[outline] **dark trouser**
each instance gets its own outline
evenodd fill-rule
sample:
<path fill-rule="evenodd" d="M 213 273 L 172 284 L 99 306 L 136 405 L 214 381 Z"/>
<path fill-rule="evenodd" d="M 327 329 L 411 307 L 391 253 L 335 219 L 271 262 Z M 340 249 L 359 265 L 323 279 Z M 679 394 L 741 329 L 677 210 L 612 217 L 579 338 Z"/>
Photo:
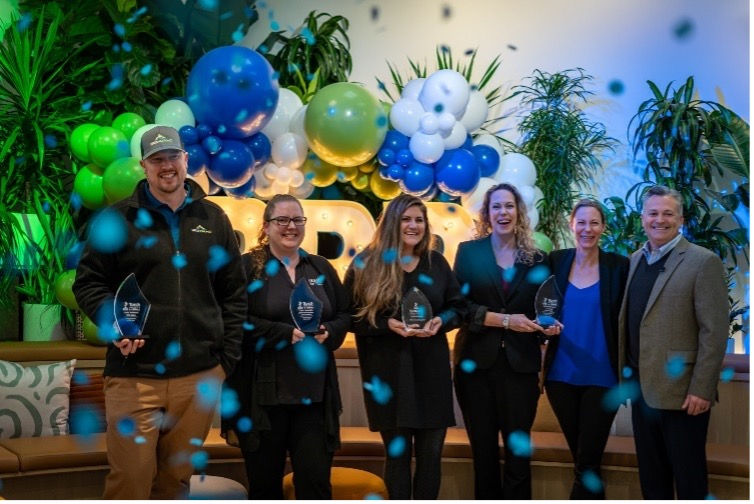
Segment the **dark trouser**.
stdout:
<path fill-rule="evenodd" d="M 391 500 L 419 499 L 424 500 L 433 500 L 438 498 L 441 479 L 441 458 L 442 450 L 447 428 L 425 429 L 410 429 L 400 428 L 394 430 L 380 431 L 386 451 L 392 440 L 399 436 L 403 437 L 405 441 L 405 448 L 398 456 L 392 457 L 386 453 L 384 472 L 384 480 Z M 416 461 L 416 466 L 413 479 L 413 493 L 412 489 L 411 465 L 412 444 Z"/>
<path fill-rule="evenodd" d="M 674 483 L 678 499 L 704 499 L 708 494 L 708 484 L 705 446 L 710 415 L 710 411 L 694 416 L 689 415 L 683 410 L 670 410 L 653 408 L 647 405 L 642 394 L 632 403 L 632 420 L 639 470 L 640 483 L 644 499 L 661 499 L 666 500 L 674 498 Z"/>
<path fill-rule="evenodd" d="M 547 396 L 568 443 L 574 462 L 574 481 L 569 499 L 579 500 L 594 499 L 605 499 L 604 485 L 601 484 L 601 461 L 609 434 L 617 409 L 606 411 L 603 405 L 603 397 L 610 390 L 606 387 L 592 386 L 581 386 L 555 381 L 547 381 L 546 386 Z M 584 483 L 584 478 L 590 470 L 599 479 L 600 485 Z"/>
<path fill-rule="evenodd" d="M 296 499 L 332 499 L 330 476 L 333 453 L 327 451 L 323 403 L 316 403 L 309 405 L 282 405 L 265 407 L 272 429 L 262 432 L 259 449 L 253 452 L 243 451 L 250 490 L 249 499 L 283 499 L 282 479 L 284 475 L 286 452 L 290 452 Z"/>
<path fill-rule="evenodd" d="M 539 392 L 537 373 L 519 373 L 512 370 L 505 355 L 505 350 L 501 349 L 493 366 L 488 369 L 478 369 L 469 374 L 459 368 L 455 368 L 455 386 L 458 400 L 461 407 L 473 454 L 475 499 L 531 499 L 531 477 L 530 458 L 514 455 L 508 443 L 509 434 L 518 430 L 529 436 L 535 418 Z M 500 453 L 498 436 L 502 431 L 505 448 L 505 459 L 503 481 L 500 476 Z"/>

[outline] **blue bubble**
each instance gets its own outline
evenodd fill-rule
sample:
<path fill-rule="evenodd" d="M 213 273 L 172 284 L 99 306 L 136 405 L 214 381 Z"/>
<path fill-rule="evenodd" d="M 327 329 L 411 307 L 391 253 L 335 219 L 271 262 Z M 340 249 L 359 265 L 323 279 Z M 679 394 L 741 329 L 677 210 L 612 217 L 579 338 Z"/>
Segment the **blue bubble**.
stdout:
<path fill-rule="evenodd" d="M 231 11 L 227 11 L 223 13 L 219 16 L 220 21 L 221 20 L 225 20 L 229 19 L 233 17 L 233 12 Z M 244 25 L 239 25 L 242 26 Z"/>
<path fill-rule="evenodd" d="M 58 143 L 57 139 L 54 135 L 50 134 L 48 134 L 44 136 L 44 143 L 46 147 L 51 149 L 57 147 Z"/>
<path fill-rule="evenodd" d="M 180 342 L 174 340 L 174 341 L 169 342 L 166 348 L 165 353 L 165 358 L 169 361 L 175 360 L 181 355 L 182 351 Z"/>
<path fill-rule="evenodd" d="M 683 358 L 679 356 L 672 356 L 666 363 L 665 367 L 665 371 L 668 377 L 672 380 L 676 380 L 683 374 L 685 366 L 685 362 Z"/>
<path fill-rule="evenodd" d="M 236 123 L 237 122 L 243 122 L 248 116 L 248 110 L 245 108 L 240 110 L 235 118 Z"/>
<path fill-rule="evenodd" d="M 209 456 L 207 452 L 203 450 L 199 450 L 190 455 L 190 462 L 193 468 L 200 471 L 204 470 L 207 466 L 209 460 Z"/>
<path fill-rule="evenodd" d="M 146 229 L 150 228 L 153 224 L 153 219 L 149 211 L 143 208 L 139 208 L 137 211 L 137 217 L 134 223 L 135 227 L 139 229 Z"/>
<path fill-rule="evenodd" d="M 376 121 L 376 125 L 381 128 L 387 126 L 387 122 L 388 122 L 387 118 L 385 115 L 381 115 L 377 117 Z"/>
<path fill-rule="evenodd" d="M 250 432 L 253 426 L 252 420 L 248 416 L 244 416 L 239 418 L 236 425 L 238 431 L 242 433 Z"/>
<path fill-rule="evenodd" d="M 270 29 L 273 31 L 278 31 L 280 27 L 277 21 L 272 21 L 270 24 Z"/>
<path fill-rule="evenodd" d="M 400 260 L 402 264 L 408 264 L 412 262 L 413 260 L 413 256 L 409 255 L 408 255 L 400 257 Z"/>
<path fill-rule="evenodd" d="M 185 254 L 181 253 L 176 253 L 172 258 L 172 263 L 175 268 L 179 270 L 183 268 L 187 265 L 187 260 Z"/>
<path fill-rule="evenodd" d="M 391 400 L 393 393 L 389 384 L 381 380 L 376 375 L 372 377 L 370 382 L 365 382 L 363 385 L 364 389 L 370 392 L 374 401 L 379 404 L 383 405 L 388 403 Z"/>
<path fill-rule="evenodd" d="M 121 49 L 119 44 L 114 44 L 112 47 L 112 51 L 115 53 L 119 53 Z"/>
<path fill-rule="evenodd" d="M 294 355 L 297 365 L 304 371 L 310 373 L 318 373 L 324 370 L 328 362 L 328 354 L 324 347 L 311 336 L 306 336 L 304 339 L 293 345 Z"/>
<path fill-rule="evenodd" d="M 132 50 L 132 46 L 129 42 L 125 41 L 121 44 L 121 47 L 124 52 L 131 52 Z"/>
<path fill-rule="evenodd" d="M 140 72 L 142 76 L 147 76 L 151 73 L 152 69 L 152 64 L 148 63 L 141 67 Z"/>
<path fill-rule="evenodd" d="M 613 411 L 618 409 L 621 404 L 628 400 L 634 400 L 639 397 L 639 387 L 636 381 L 628 381 L 619 384 L 612 388 L 603 396 L 602 405 L 606 411 Z"/>
<path fill-rule="evenodd" d="M 134 439 L 135 444 L 144 444 L 146 443 L 146 439 L 144 436 L 140 435 L 138 437 L 137 435 Z"/>
<path fill-rule="evenodd" d="M 590 492 L 595 494 L 600 493 L 603 489 L 603 484 L 600 478 L 594 471 L 590 470 L 585 470 L 582 474 L 581 478 L 583 486 Z"/>
<path fill-rule="evenodd" d="M 475 361 L 470 359 L 465 359 L 461 361 L 460 366 L 462 370 L 463 371 L 467 373 L 472 373 L 476 369 L 477 365 Z"/>
<path fill-rule="evenodd" d="M 307 406 L 312 404 L 312 399 L 308 397 L 305 397 L 301 399 L 302 404 Z"/>
<path fill-rule="evenodd" d="M 720 378 L 723 383 L 727 383 L 729 382 L 733 379 L 735 372 L 734 368 L 729 367 L 725 367 L 727 368 L 722 369 L 721 373 Z"/>
<path fill-rule="evenodd" d="M 380 495 L 376 493 L 369 493 L 364 496 L 364 500 L 383 500 L 383 497 Z"/>
<path fill-rule="evenodd" d="M 120 88 L 123 84 L 123 80 L 118 78 L 114 78 L 107 84 L 106 89 L 110 91 L 114 91 Z"/>
<path fill-rule="evenodd" d="M 438 114 L 442 113 L 443 109 L 444 111 L 444 105 L 441 103 L 439 103 L 434 106 L 434 112 Z"/>
<path fill-rule="evenodd" d="M 279 351 L 288 346 L 289 342 L 288 340 L 281 340 L 274 346 L 275 350 Z"/>
<path fill-rule="evenodd" d="M 383 261 L 386 263 L 391 263 L 396 261 L 398 257 L 398 251 L 394 248 L 388 248 L 383 252 L 382 257 Z"/>
<path fill-rule="evenodd" d="M 161 86 L 167 86 L 171 81 L 172 83 L 172 77 L 165 77 L 161 82 Z"/>
<path fill-rule="evenodd" d="M 18 31 L 22 33 L 23 32 L 30 26 L 32 22 L 32 18 L 31 14 L 27 13 L 24 13 L 21 17 L 17 23 L 17 27 Z"/>
<path fill-rule="evenodd" d="M 710 493 L 705 496 L 705 500 L 717 500 L 716 496 L 714 494 Z"/>
<path fill-rule="evenodd" d="M 533 452 L 533 446 L 529 435 L 520 430 L 516 430 L 511 432 L 507 439 L 506 444 L 515 457 L 530 457 Z"/>
<path fill-rule="evenodd" d="M 680 40 L 688 39 L 693 33 L 695 27 L 692 20 L 688 18 L 685 18 L 680 20 L 674 25 L 673 30 L 674 36 Z"/>
<path fill-rule="evenodd" d="M 108 254 L 117 252 L 123 248 L 127 242 L 128 232 L 126 223 L 122 216 L 114 210 L 106 208 L 92 218 L 90 223 L 88 240 L 91 247 L 99 252 Z"/>
<path fill-rule="evenodd" d="M 470 290 L 470 284 L 467 282 L 465 282 L 461 287 L 460 291 L 463 296 L 465 296 L 469 294 Z"/>
<path fill-rule="evenodd" d="M 264 337 L 260 337 L 257 341 L 255 345 L 255 352 L 257 353 L 261 352 L 266 342 L 266 340 Z"/>
<path fill-rule="evenodd" d="M 515 276 L 516 272 L 516 268 L 515 266 L 511 266 L 511 267 L 503 269 L 502 275 L 503 279 L 504 282 L 508 283 L 512 282 Z"/>
<path fill-rule="evenodd" d="M 245 321 L 244 321 L 242 325 L 244 330 L 249 331 L 250 331 L 254 330 L 255 326 L 255 325 L 249 322 Z"/>
<path fill-rule="evenodd" d="M 301 31 L 300 34 L 305 40 L 308 45 L 314 45 L 316 41 L 314 36 L 310 29 L 308 27 L 304 27 Z"/>
<path fill-rule="evenodd" d="M 92 105 L 92 101 L 88 100 L 88 101 L 83 102 L 81 106 L 81 111 L 83 111 L 85 112 L 90 110 Z"/>
<path fill-rule="evenodd" d="M 78 371 L 73 373 L 72 378 L 72 383 L 76 385 L 89 385 L 90 381 L 89 375 L 83 372 L 78 372 Z"/>
<path fill-rule="evenodd" d="M 117 430 L 121 436 L 128 437 L 132 436 L 135 433 L 136 425 L 134 421 L 131 417 L 127 417 L 119 419 L 116 426 Z"/>
<path fill-rule="evenodd" d="M 326 280 L 326 276 L 323 274 L 321 274 L 316 278 L 315 283 L 317 285 L 324 285 L 324 284 Z"/>
<path fill-rule="evenodd" d="M 623 94 L 624 90 L 624 85 L 622 81 L 617 79 L 612 79 L 608 84 L 608 90 L 610 94 L 615 95 L 619 95 Z"/>
<path fill-rule="evenodd" d="M 201 439 L 197 438 L 192 438 L 189 440 L 189 444 L 193 446 L 199 447 L 202 446 L 203 442 Z"/>
<path fill-rule="evenodd" d="M 249 284 L 247 288 L 247 292 L 250 294 L 262 288 L 264 284 L 264 282 L 260 279 L 255 279 Z"/>
<path fill-rule="evenodd" d="M 143 248 L 149 249 L 157 243 L 158 239 L 156 236 L 151 235 L 149 236 L 142 236 L 136 241 L 135 246 L 136 249 Z"/>
<path fill-rule="evenodd" d="M 422 273 L 420 273 L 418 277 L 418 282 L 429 286 L 433 285 L 433 281 L 432 277 Z"/>
<path fill-rule="evenodd" d="M 220 411 L 221 418 L 228 418 L 234 416 L 240 409 L 240 404 L 237 393 L 233 388 L 223 387 L 221 394 Z"/>
<path fill-rule="evenodd" d="M 230 254 L 222 246 L 218 245 L 212 245 L 209 249 L 209 255 L 210 257 L 206 265 L 208 272 L 215 272 L 220 269 L 224 266 L 229 263 L 230 259 Z"/>
<path fill-rule="evenodd" d="M 360 256 L 358 256 L 354 258 L 353 264 L 355 268 L 359 269 L 363 269 L 365 266 L 365 264 L 363 260 Z"/>
<path fill-rule="evenodd" d="M 217 379 L 211 378 L 204 378 L 196 384 L 196 388 L 198 395 L 199 404 L 205 409 L 213 409 L 217 403 L 217 402 L 220 397 L 220 383 Z"/>
<path fill-rule="evenodd" d="M 526 281 L 530 283 L 535 285 L 543 283 L 550 275 L 550 271 L 548 267 L 543 265 L 539 265 L 530 269 L 526 277 Z"/>
<path fill-rule="evenodd" d="M 120 37 L 123 38 L 125 37 L 126 33 L 124 25 L 120 24 L 121 23 L 116 23 L 114 26 L 114 33 Z"/>
<path fill-rule="evenodd" d="M 157 363 L 154 368 L 155 372 L 160 375 L 162 375 L 166 372 L 166 368 L 164 364 L 162 363 Z"/>
<path fill-rule="evenodd" d="M 397 436 L 389 442 L 387 449 L 387 455 L 391 458 L 396 458 L 402 456 L 406 449 L 406 439 L 402 436 Z"/>
<path fill-rule="evenodd" d="M 85 442 L 89 442 L 93 440 L 93 435 L 99 431 L 100 424 L 97 412 L 92 406 L 86 405 L 76 409 L 71 412 L 69 421 L 72 434 L 77 434 L 81 436 Z"/>
<path fill-rule="evenodd" d="M 265 267 L 265 271 L 268 277 L 275 276 L 279 271 L 280 266 L 280 262 L 276 259 L 270 259 L 267 263 Z"/>
<path fill-rule="evenodd" d="M 334 117 L 337 111 L 335 107 L 334 106 L 330 106 L 327 110 L 327 115 L 330 117 Z"/>
<path fill-rule="evenodd" d="M 624 366 L 622 370 L 622 377 L 626 379 L 630 378 L 633 376 L 633 372 L 632 368 L 628 366 Z"/>

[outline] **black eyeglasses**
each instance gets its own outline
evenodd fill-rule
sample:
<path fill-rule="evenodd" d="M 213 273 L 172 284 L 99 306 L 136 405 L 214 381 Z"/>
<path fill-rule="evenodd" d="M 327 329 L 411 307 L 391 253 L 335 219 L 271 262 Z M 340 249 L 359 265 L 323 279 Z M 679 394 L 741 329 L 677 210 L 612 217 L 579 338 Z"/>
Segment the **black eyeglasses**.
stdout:
<path fill-rule="evenodd" d="M 305 225 L 307 221 L 307 217 L 295 217 L 293 218 L 285 216 L 281 216 L 277 217 L 269 218 L 268 222 L 273 221 L 278 225 L 284 227 L 289 225 L 292 220 L 295 226 L 299 227 Z"/>

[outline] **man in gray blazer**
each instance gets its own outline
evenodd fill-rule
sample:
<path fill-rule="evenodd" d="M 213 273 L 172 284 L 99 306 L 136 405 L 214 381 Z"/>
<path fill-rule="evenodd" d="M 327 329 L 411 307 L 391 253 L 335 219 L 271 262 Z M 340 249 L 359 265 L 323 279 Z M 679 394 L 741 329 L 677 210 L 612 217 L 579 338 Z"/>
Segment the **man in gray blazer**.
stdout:
<path fill-rule="evenodd" d="M 681 197 L 677 191 L 661 186 L 654 186 L 645 193 L 643 201 L 642 224 L 648 239 L 644 247 L 632 254 L 627 285 L 619 318 L 619 362 L 624 376 L 637 380 L 639 387 L 638 397 L 632 400 L 632 419 L 642 493 L 646 499 L 696 499 L 704 499 L 708 493 L 705 445 L 711 405 L 714 401 L 728 334 L 728 298 L 721 259 L 709 250 L 690 243 L 679 233 L 683 220 Z"/>

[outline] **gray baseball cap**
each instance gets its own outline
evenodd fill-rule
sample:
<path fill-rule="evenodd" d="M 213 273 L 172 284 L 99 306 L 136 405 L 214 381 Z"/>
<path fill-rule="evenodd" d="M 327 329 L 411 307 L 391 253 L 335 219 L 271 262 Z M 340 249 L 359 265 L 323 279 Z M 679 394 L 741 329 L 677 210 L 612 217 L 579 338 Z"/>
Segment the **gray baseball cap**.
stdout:
<path fill-rule="evenodd" d="M 143 133 L 141 140 L 141 145 L 142 161 L 153 154 L 160 151 L 169 149 L 185 151 L 185 150 L 179 134 L 174 128 L 167 126 L 157 126 Z"/>

